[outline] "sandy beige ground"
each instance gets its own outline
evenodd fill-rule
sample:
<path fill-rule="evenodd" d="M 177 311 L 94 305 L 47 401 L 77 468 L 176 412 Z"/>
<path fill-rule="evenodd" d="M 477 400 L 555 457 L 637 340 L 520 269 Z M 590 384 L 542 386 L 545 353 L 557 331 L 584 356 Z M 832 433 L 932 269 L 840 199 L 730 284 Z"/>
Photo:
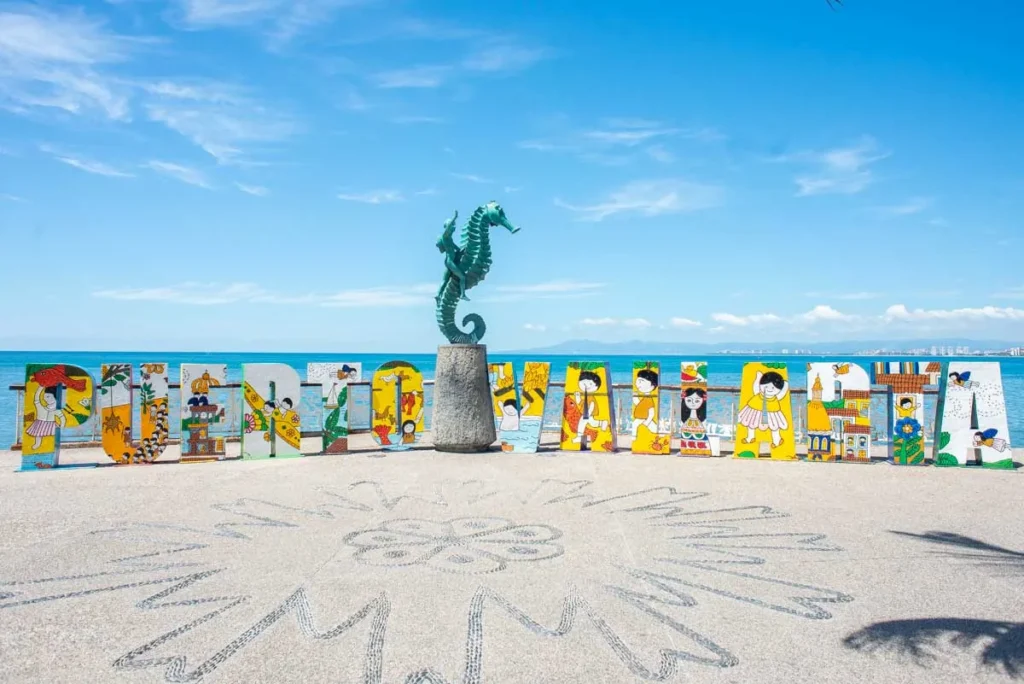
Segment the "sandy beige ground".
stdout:
<path fill-rule="evenodd" d="M 456 455 L 421 451 L 386 455 L 374 453 L 274 461 L 73 469 L 59 472 L 15 473 L 19 455 L 0 451 L 0 681 L 7 682 L 462 682 L 953 682 L 1003 680 L 1024 672 L 1024 478 L 1017 472 L 838 464 L 783 463 L 559 453 Z M 98 460 L 98 453 L 66 451 L 64 460 Z"/>

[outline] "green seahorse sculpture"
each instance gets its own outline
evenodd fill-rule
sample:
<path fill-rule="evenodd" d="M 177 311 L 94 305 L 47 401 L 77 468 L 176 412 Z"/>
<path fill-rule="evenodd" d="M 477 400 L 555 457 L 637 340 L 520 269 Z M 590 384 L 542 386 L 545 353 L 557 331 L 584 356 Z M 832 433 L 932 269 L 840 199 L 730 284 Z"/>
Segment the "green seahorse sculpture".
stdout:
<path fill-rule="evenodd" d="M 460 245 L 456 243 L 454 237 L 458 212 L 445 222 L 443 232 L 436 242 L 437 249 L 445 255 L 446 271 L 436 297 L 436 317 L 440 329 L 451 344 L 478 344 L 484 335 L 486 326 L 481 316 L 474 313 L 466 315 L 461 322 L 463 326 L 472 326 L 466 333 L 455 324 L 455 310 L 459 301 L 469 301 L 466 292 L 483 281 L 492 263 L 492 256 L 489 238 L 489 228 L 502 226 L 513 234 L 520 230 L 510 223 L 500 205 L 493 201 L 477 208 L 462 230 Z"/>

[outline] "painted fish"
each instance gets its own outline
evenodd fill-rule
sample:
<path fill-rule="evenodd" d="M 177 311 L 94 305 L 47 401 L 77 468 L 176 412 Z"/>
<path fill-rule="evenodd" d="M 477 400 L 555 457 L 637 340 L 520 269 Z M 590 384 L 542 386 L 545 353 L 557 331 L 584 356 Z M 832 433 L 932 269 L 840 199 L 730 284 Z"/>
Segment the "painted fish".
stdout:
<path fill-rule="evenodd" d="M 79 392 L 85 391 L 87 384 L 85 379 L 81 378 L 70 378 L 66 373 L 66 365 L 55 365 L 36 372 L 31 376 L 32 380 L 45 388 L 51 388 L 61 384 L 74 391 Z"/>
<path fill-rule="evenodd" d="M 575 430 L 582 416 L 582 412 L 574 397 L 566 395 L 564 399 L 563 406 L 563 414 L 565 422 L 569 425 L 571 429 Z"/>

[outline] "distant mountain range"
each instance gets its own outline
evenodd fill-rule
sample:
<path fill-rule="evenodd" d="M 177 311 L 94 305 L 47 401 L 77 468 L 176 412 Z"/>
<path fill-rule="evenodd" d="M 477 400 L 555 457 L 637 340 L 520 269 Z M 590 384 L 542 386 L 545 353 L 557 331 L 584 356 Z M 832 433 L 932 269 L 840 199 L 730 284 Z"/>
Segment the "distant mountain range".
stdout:
<path fill-rule="evenodd" d="M 650 355 L 671 356 L 683 354 L 711 354 L 734 353 L 741 354 L 753 351 L 768 353 L 798 352 L 814 354 L 853 354 L 866 351 L 902 351 L 935 347 L 968 347 L 972 352 L 978 350 L 999 351 L 1024 344 L 1020 342 L 945 338 L 941 339 L 901 340 L 865 340 L 822 342 L 734 342 L 712 343 L 632 341 L 622 342 L 602 342 L 590 340 L 570 340 L 552 346 L 523 350 L 514 353 L 528 353 L 552 355 Z"/>

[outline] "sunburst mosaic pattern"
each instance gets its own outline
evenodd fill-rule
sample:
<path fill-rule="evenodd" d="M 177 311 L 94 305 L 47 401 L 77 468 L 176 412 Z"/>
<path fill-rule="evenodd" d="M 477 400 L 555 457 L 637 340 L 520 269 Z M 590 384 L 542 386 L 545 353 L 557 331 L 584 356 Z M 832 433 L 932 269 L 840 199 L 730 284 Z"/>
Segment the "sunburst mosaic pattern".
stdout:
<path fill-rule="evenodd" d="M 302 507 L 256 498 L 214 504 L 208 527 L 142 521 L 96 530 L 80 543 L 96 545 L 95 566 L 72 574 L 0 578 L 0 617 L 38 609 L 55 602 L 81 606 L 101 600 L 112 621 L 122 621 L 126 630 L 108 658 L 120 681 L 158 682 L 233 681 L 241 670 L 268 656 L 262 645 L 292 622 L 314 650 L 338 643 L 349 670 L 365 683 L 473 684 L 497 680 L 489 673 L 513 652 L 523 659 L 555 642 L 601 654 L 617 681 L 683 681 L 705 670 L 740 666 L 743 658 L 730 643 L 737 621 L 823 621 L 852 597 L 839 590 L 805 584 L 792 576 L 799 564 L 774 562 L 773 558 L 810 558 L 843 552 L 821 534 L 787 529 L 788 515 L 767 506 L 732 506 L 711 494 L 664 486 L 611 495 L 595 493 L 591 481 L 544 480 L 523 491 L 499 490 L 478 481 L 446 483 L 428 491 L 392 493 L 385 484 L 365 480 L 310 493 Z M 260 671 L 273 678 L 273 663 L 262 662 Z"/>

